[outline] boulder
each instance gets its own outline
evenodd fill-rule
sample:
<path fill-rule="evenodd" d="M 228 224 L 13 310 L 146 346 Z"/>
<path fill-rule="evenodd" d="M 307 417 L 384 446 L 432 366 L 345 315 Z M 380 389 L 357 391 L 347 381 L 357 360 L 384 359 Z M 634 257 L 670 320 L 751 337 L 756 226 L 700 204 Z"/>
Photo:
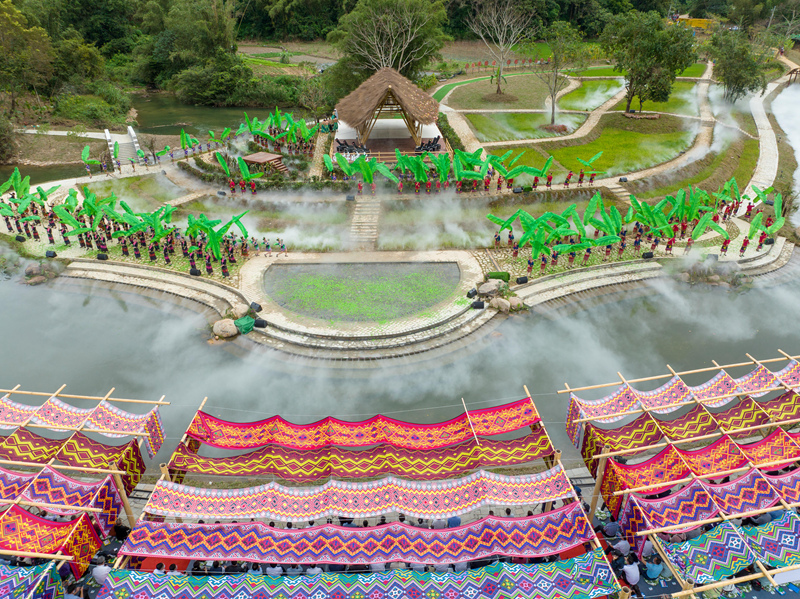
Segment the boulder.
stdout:
<path fill-rule="evenodd" d="M 28 285 L 35 286 L 35 285 L 39 285 L 46 282 L 47 280 L 44 276 L 38 275 L 31 278 L 27 281 Z"/>
<path fill-rule="evenodd" d="M 36 264 L 31 264 L 26 267 L 25 272 L 25 276 L 37 276 L 42 274 L 42 269 L 40 265 Z"/>
<path fill-rule="evenodd" d="M 524 302 L 518 297 L 515 296 L 508 299 L 509 303 L 512 310 L 517 310 L 523 308 L 524 308 Z"/>
<path fill-rule="evenodd" d="M 215 335 L 221 338 L 230 338 L 238 335 L 238 330 L 236 327 L 233 319 L 223 319 L 214 323 L 212 328 L 214 335 Z"/>
<path fill-rule="evenodd" d="M 690 280 L 690 276 L 688 272 L 685 272 L 678 274 L 676 278 L 680 281 L 688 283 Z"/>
<path fill-rule="evenodd" d="M 721 282 L 721 278 L 719 275 L 715 274 L 708 277 L 708 281 L 711 283 L 717 283 Z"/>
<path fill-rule="evenodd" d="M 508 313 L 511 307 L 511 305 L 509 301 L 502 298 L 493 298 L 490 303 L 490 307 L 497 309 L 505 313 Z"/>
<path fill-rule="evenodd" d="M 243 303 L 238 303 L 233 306 L 231 311 L 237 320 L 241 318 L 249 313 L 249 306 Z"/>
<path fill-rule="evenodd" d="M 492 279 L 480 285 L 478 289 L 478 293 L 482 296 L 493 295 L 497 294 L 503 285 L 503 281 L 496 279 Z"/>

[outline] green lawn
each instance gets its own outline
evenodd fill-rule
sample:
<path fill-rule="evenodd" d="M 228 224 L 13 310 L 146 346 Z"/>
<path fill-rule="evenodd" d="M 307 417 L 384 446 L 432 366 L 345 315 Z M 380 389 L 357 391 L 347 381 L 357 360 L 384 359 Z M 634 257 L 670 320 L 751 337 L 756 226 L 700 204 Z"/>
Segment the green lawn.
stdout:
<path fill-rule="evenodd" d="M 514 150 L 509 160 L 513 160 L 521 151 L 524 155 L 514 165 L 526 165 L 541 169 L 547 157 L 535 148 L 531 147 L 510 146 L 504 147 L 500 146 L 487 149 L 489 153 L 500 156 L 510 150 Z M 553 164 L 549 172 L 553 174 L 555 181 L 563 181 L 567 171 L 557 164 Z M 525 175 L 515 178 L 515 182 L 522 184 L 532 184 L 532 177 Z"/>
<path fill-rule="evenodd" d="M 461 85 L 455 88 L 448 101 L 449 106 L 458 109 L 507 109 L 511 111 L 515 109 L 543 109 L 545 100 L 547 96 L 547 89 L 535 75 L 530 74 L 508 75 L 506 82 L 502 85 L 503 93 L 499 96 L 495 93 L 497 85 L 492 83 L 486 78 Z"/>
<path fill-rule="evenodd" d="M 557 115 L 556 123 L 565 125 L 569 128 L 567 132 L 560 134 L 541 129 L 540 125 L 550 124 L 550 115 L 543 113 L 521 113 L 469 113 L 464 115 L 470 123 L 475 134 L 479 141 L 483 142 L 522 139 L 533 139 L 556 136 L 571 133 L 584 122 L 587 116 L 576 114 L 561 114 Z"/>
<path fill-rule="evenodd" d="M 584 80 L 578 88 L 559 99 L 558 104 L 559 108 L 566 110 L 585 110 L 590 111 L 600 106 L 624 88 L 623 80 Z"/>
<path fill-rule="evenodd" d="M 587 77 L 624 76 L 626 72 L 615 71 L 613 66 L 602 66 L 600 67 L 589 67 L 573 74 L 577 76 Z M 701 77 L 705 71 L 706 67 L 706 63 L 695 63 L 679 74 L 678 77 Z"/>
<path fill-rule="evenodd" d="M 682 77 L 693 77 L 697 78 L 702 77 L 707 67 L 706 63 L 695 63 L 682 72 L 677 76 Z"/>
<path fill-rule="evenodd" d="M 667 102 L 656 102 L 646 101 L 643 105 L 643 110 L 653 112 L 663 112 L 691 116 L 698 116 L 699 112 L 696 95 L 696 83 L 689 81 L 676 81 L 673 85 L 672 92 Z M 624 99 L 611 110 L 620 111 L 624 111 L 626 106 L 626 102 Z M 635 96 L 631 104 L 631 108 L 638 111 L 639 109 L 639 98 Z"/>
<path fill-rule="evenodd" d="M 166 202 L 188 194 L 189 191 L 173 183 L 165 176 L 159 173 L 150 174 L 119 179 L 98 179 L 88 184 L 89 189 L 100 198 L 106 197 L 114 193 L 119 200 L 124 200 L 134 211 L 153 211 Z"/>
<path fill-rule="evenodd" d="M 643 133 L 619 129 L 612 127 L 605 127 L 599 137 L 590 143 L 553 149 L 552 154 L 555 160 L 566 168 L 570 168 L 577 172 L 582 166 L 576 158 L 588 159 L 603 150 L 603 154 L 592 166 L 601 171 L 606 171 L 611 176 L 651 167 L 670 160 L 689 147 L 693 139 L 693 134 L 682 130 L 664 133 Z"/>

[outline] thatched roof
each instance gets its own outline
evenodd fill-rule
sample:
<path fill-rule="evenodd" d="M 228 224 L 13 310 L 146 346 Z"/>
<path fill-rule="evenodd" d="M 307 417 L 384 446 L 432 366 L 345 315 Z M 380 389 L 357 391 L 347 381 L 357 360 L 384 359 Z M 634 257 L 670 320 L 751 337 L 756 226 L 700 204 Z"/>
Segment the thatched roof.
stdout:
<path fill-rule="evenodd" d="M 405 113 L 418 122 L 424 124 L 430 124 L 436 121 L 439 110 L 439 103 L 395 70 L 390 68 L 382 68 L 337 104 L 338 118 L 354 128 L 358 128 L 369 122 L 385 96 L 386 92 L 390 89 Z"/>

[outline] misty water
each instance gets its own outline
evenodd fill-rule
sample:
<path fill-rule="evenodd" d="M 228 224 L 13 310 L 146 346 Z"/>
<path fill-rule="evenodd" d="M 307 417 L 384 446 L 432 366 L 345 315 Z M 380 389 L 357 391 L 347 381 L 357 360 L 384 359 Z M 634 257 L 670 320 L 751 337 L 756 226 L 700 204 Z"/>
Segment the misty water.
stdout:
<path fill-rule="evenodd" d="M 689 287 L 667 281 L 655 282 L 642 293 L 578 301 L 563 309 L 543 315 L 533 313 L 507 319 L 495 332 L 474 339 L 471 346 L 434 359 L 423 357 L 351 365 L 318 361 L 312 363 L 255 347 L 245 339 L 237 344 L 208 345 L 208 316 L 156 298 L 150 299 L 117 290 L 94 290 L 61 280 L 49 286 L 25 287 L 11 279 L 0 283 L 0 307 L 4 317 L 4 341 L 0 346 L 0 381 L 3 386 L 48 391 L 67 383 L 66 393 L 104 395 L 113 385 L 116 397 L 155 399 L 165 394 L 172 405 L 162 410 L 168 441 L 155 463 L 166 460 L 201 400 L 208 395 L 207 411 L 231 420 L 255 420 L 277 413 L 302 424 L 330 414 L 355 421 L 380 413 L 404 420 L 434 423 L 460 414 L 462 396 L 471 409 L 497 405 L 524 396 L 523 384 L 529 387 L 555 444 L 565 452 L 565 462 L 576 466 L 578 456 L 563 433 L 567 396 L 554 393 L 568 382 L 572 387 L 612 381 L 620 370 L 628 379 L 665 373 L 667 363 L 679 371 L 745 360 L 745 351 L 759 358 L 778 357 L 777 348 L 799 354 L 800 279 L 780 287 L 733 294 L 715 288 Z M 688 377 L 689 384 L 700 383 L 711 375 Z M 144 408 L 127 405 L 134 412 Z M 731 373 L 740 377 L 744 369 Z"/>
<path fill-rule="evenodd" d="M 780 126 L 786 135 L 787 140 L 793 148 L 797 162 L 800 164 L 800 111 L 796 108 L 800 102 L 800 85 L 795 84 L 789 86 L 776 97 L 772 104 L 772 110 Z M 796 197 L 800 196 L 800 165 L 794 173 L 794 183 L 793 190 Z M 795 225 L 800 224 L 800 213 L 795 210 L 792 220 Z M 790 190 L 777 190 L 785 193 Z"/>

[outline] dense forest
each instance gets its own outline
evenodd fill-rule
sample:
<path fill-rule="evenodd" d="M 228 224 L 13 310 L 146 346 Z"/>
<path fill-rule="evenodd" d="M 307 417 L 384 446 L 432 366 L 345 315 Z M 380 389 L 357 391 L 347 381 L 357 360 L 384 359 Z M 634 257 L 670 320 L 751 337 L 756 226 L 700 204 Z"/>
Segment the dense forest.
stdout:
<path fill-rule="evenodd" d="M 375 69 L 359 59 L 355 41 L 361 26 L 403 29 L 418 28 L 414 59 L 403 64 L 403 73 L 414 78 L 436 68 L 439 51 L 447 40 L 478 39 L 471 23 L 477 11 L 484 10 L 484 3 L 471 0 L 102 0 L 0 0 L 0 83 L 3 93 L 0 133 L 10 127 L 8 120 L 30 122 L 62 119 L 92 126 L 123 125 L 130 108 L 129 92 L 142 87 L 174 91 L 182 101 L 193 104 L 243 106 L 303 106 L 314 113 L 325 111 Z M 736 27 L 743 40 L 766 27 L 800 20 L 800 0 L 504 0 L 526 18 L 527 40 L 542 39 L 552 23 L 567 22 L 585 39 L 598 39 L 617 16 L 633 11 L 648 11 L 662 18 L 679 13 L 710 17 Z M 256 74 L 237 48 L 242 41 L 326 40 L 339 49 L 342 59 L 318 76 Z"/>

